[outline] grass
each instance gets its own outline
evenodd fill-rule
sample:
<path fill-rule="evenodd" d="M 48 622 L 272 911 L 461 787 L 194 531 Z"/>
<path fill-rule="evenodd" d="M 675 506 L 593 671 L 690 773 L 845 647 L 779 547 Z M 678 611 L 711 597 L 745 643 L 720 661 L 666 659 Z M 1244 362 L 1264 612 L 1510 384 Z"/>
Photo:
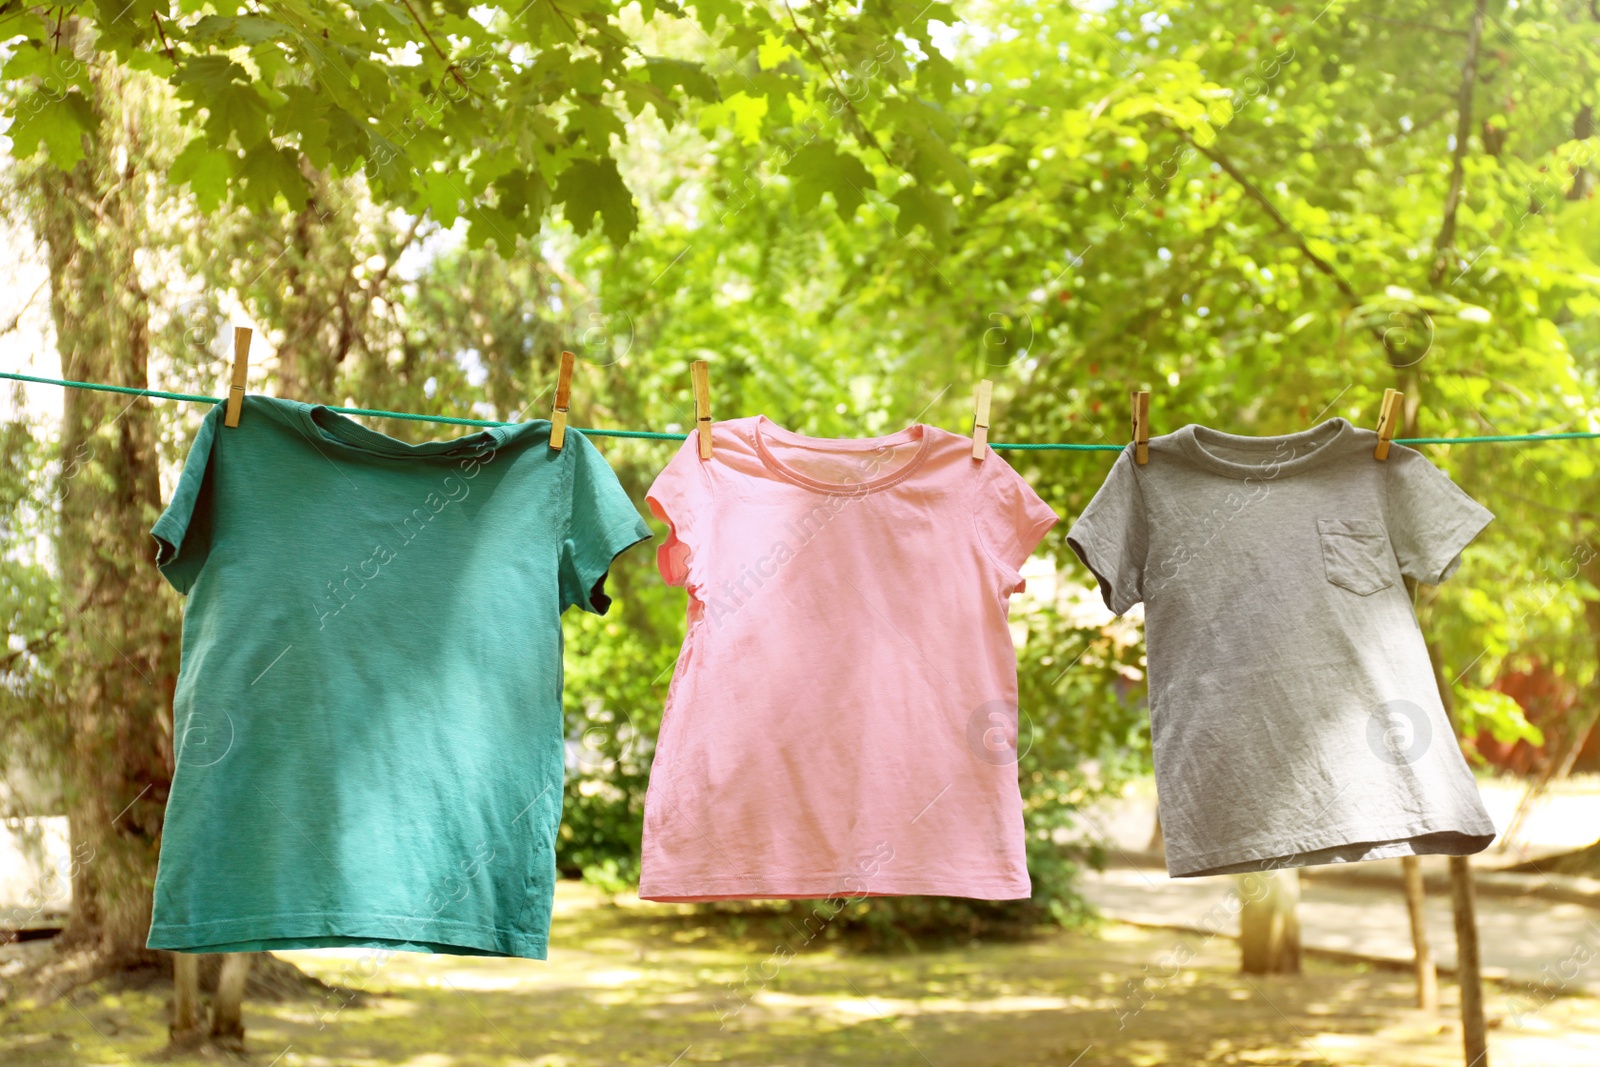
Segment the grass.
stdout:
<path fill-rule="evenodd" d="M 980 943 L 921 953 L 865 955 L 758 923 L 737 928 L 679 906 L 608 902 L 585 886 L 564 883 L 559 892 L 549 962 L 327 951 L 281 954 L 312 974 L 367 995 L 344 1009 L 336 999 L 247 1004 L 246 1021 L 252 1062 L 273 1067 L 512 1067 L 605 1067 L 713 1063 L 765 1067 L 845 1064 L 890 1067 L 1069 1067 L 1224 1064 L 1306 1067 L 1442 1067 L 1462 1063 L 1453 988 L 1444 982 L 1446 1005 L 1438 1014 L 1417 1012 L 1405 974 L 1316 961 L 1297 979 L 1239 976 L 1234 943 L 1109 924 L 1097 930 L 1053 933 L 1019 943 Z M 29 1067 L 147 1063 L 165 1044 L 166 990 L 113 990 L 102 983 L 51 1003 L 0 1003 L 0 1064 Z M 1489 988 L 1494 1067 L 1591 1067 L 1600 1061 L 1600 1000 L 1568 996 L 1514 1016 L 1508 994 Z M 5 953 L 46 953 L 48 946 L 20 944 Z"/>

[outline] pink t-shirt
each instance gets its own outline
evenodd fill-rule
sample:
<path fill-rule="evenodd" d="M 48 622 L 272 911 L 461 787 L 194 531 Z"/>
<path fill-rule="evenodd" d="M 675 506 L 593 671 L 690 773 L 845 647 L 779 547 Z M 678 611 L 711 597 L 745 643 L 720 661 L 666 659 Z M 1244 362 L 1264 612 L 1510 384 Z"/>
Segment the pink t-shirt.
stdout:
<path fill-rule="evenodd" d="M 714 424 L 712 460 L 701 461 L 693 434 L 649 489 L 647 501 L 672 532 L 657 554 L 662 576 L 688 591 L 688 628 L 669 691 L 645 804 L 640 897 L 668 901 L 924 894 L 1012 900 L 1030 896 L 1016 760 L 1016 663 L 1007 617 L 1008 599 L 1023 588 L 1020 568 L 1057 516 L 995 452 L 974 461 L 970 439 L 921 423 L 886 437 L 858 440 L 805 438 L 758 416 Z"/>

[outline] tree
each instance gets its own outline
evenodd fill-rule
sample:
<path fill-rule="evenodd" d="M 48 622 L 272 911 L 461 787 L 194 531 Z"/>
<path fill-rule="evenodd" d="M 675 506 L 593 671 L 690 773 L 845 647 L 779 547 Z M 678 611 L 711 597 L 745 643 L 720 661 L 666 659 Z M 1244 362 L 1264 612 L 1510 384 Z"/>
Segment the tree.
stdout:
<path fill-rule="evenodd" d="M 176 614 L 163 609 L 159 576 L 149 564 L 148 529 L 160 509 L 158 430 L 150 401 L 75 390 L 65 397 L 55 543 L 62 636 L 63 777 L 74 846 L 87 847 L 94 860 L 76 868 L 68 939 L 83 944 L 108 966 L 148 963 L 156 955 L 145 949 L 156 848 L 170 777 L 173 741 L 169 708 L 177 667 Z M 145 97 L 115 70 L 103 70 L 92 81 L 83 101 L 97 128 L 91 151 L 67 174 L 36 166 L 23 183 L 48 254 L 51 277 L 51 313 L 67 373 L 78 378 L 141 387 L 147 382 L 150 351 L 149 299 L 135 257 L 147 228 L 149 146 L 143 126 Z"/>
<path fill-rule="evenodd" d="M 949 150 L 939 103 L 949 99 L 956 72 L 933 43 L 931 21 L 955 21 L 947 5 L 892 0 L 866 5 L 770 5 L 738 0 L 645 0 L 636 8 L 609 0 L 569 0 L 488 7 L 457 0 L 342 5 L 317 2 L 250 8 L 231 2 L 170 4 L 151 0 L 66 13 L 11 2 L 0 6 L 0 27 L 15 43 L 0 78 L 18 89 L 10 134 L 22 159 L 41 153 L 63 171 L 84 157 L 83 137 L 95 135 L 91 68 L 105 64 L 148 73 L 172 87 L 192 135 L 174 162 L 170 176 L 210 212 L 227 199 L 264 211 L 281 195 L 293 211 L 314 194 L 319 178 L 365 175 L 377 200 L 446 226 L 466 215 L 475 246 L 491 240 L 507 255 L 558 205 L 580 234 L 600 219 L 607 237 L 621 244 L 637 226 L 636 210 L 615 158 L 630 121 L 648 108 L 669 126 L 698 104 L 704 121 L 725 124 L 746 142 L 771 141 L 776 130 L 802 124 L 809 133 L 802 154 L 813 142 L 849 148 L 805 155 L 810 174 L 837 187 L 866 173 L 858 156 L 867 152 L 893 162 L 929 197 L 937 181 L 965 181 L 965 167 Z M 707 70 L 702 55 L 731 56 L 721 74 Z M 866 78 L 887 90 L 883 94 L 857 91 Z"/>
<path fill-rule="evenodd" d="M 1294 868 L 1264 870 L 1239 876 L 1241 972 L 1247 974 L 1299 974 L 1302 966 L 1302 951 L 1297 911 L 1300 893 L 1299 872 Z"/>
<path fill-rule="evenodd" d="M 1245 433 L 1278 433 L 1336 413 L 1371 426 L 1383 387 L 1403 384 L 1420 434 L 1591 428 L 1600 373 L 1600 211 L 1591 195 L 1593 131 L 1583 118 L 1596 61 L 1584 5 L 1543 1 L 1487 13 L 1474 69 L 1465 70 L 1470 11 L 1438 2 L 1271 5 L 1230 0 L 1211 7 L 1149 2 L 1085 11 L 1026 2 L 972 10 L 970 29 L 930 39 L 944 8 L 780 8 L 750 16 L 557 5 L 479 19 L 440 5 L 164 14 L 141 6 L 110 32 L 6 8 L 33 27 L 5 66 L 19 148 L 39 174 L 106 212 L 143 187 L 162 225 L 120 228 L 90 210 L 84 234 L 119 234 L 176 258 L 201 295 L 186 311 L 173 294 L 151 294 L 150 346 L 167 384 L 215 393 L 223 322 L 236 303 L 260 325 L 265 387 L 289 396 L 449 414 L 539 416 L 557 351 L 580 351 L 574 424 L 685 428 L 689 360 L 711 356 L 718 415 L 763 412 L 812 434 L 874 434 L 914 419 L 965 427 L 973 377 L 996 379 L 995 440 L 1123 441 L 1129 387 L 1152 387 L 1156 432 L 1202 421 Z M 1543 446 L 1430 448 L 1428 456 L 1499 514 L 1457 578 L 1417 599 L 1463 729 L 1536 738 L 1495 679 L 1532 660 L 1582 688 L 1596 679 L 1599 592 L 1584 557 L 1600 513 L 1592 448 Z M 629 878 L 655 719 L 681 635 L 681 606 L 637 552 L 618 565 L 619 614 L 570 622 L 569 725 L 592 754 L 569 788 L 562 867 L 616 884 Z M 1050 610 L 1033 617 L 1021 656 L 1024 705 L 1040 729 L 1022 768 L 1033 860 L 1070 881 L 1075 805 L 1143 765 L 1142 646 L 1136 633 L 1086 628 Z M 197 105 L 126 183 L 105 170 L 122 143 L 116 101 L 92 95 L 115 73 L 124 87 Z M 1074 517 L 1104 477 L 1105 455 L 1010 454 L 1059 514 Z M 61 290 L 90 293 L 60 336 L 112 317 L 128 257 L 58 259 Z M 601 440 L 627 487 L 640 492 L 671 445 Z M 196 411 L 174 412 L 158 437 L 164 464 L 175 464 Z M 109 634 L 140 622 L 108 602 L 94 624 Z M 149 501 L 134 493 L 102 499 L 97 521 Z M 371 44 L 407 41 L 417 62 L 375 58 Z M 381 424 L 411 440 L 442 432 L 421 423 Z M 655 86 L 671 106 L 644 108 L 633 82 Z M 611 34 L 688 65 L 649 63 Z M 41 693 L 54 683 L 48 654 L 30 668 Z M 567 219 L 518 244 L 554 207 Z M 48 653 L 48 625 L 25 639 Z M 42 699 L 31 728 L 50 733 Z M 188 199 L 214 211 L 201 228 Z"/>

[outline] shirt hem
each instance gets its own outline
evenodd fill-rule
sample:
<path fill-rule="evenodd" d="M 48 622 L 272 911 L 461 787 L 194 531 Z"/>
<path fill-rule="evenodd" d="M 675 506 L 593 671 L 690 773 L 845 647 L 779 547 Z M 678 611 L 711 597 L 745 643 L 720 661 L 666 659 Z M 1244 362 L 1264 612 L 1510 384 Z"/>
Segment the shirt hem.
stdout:
<path fill-rule="evenodd" d="M 699 882 L 693 888 L 642 884 L 639 891 L 640 900 L 674 903 L 689 903 L 737 900 L 778 899 L 858 899 L 870 897 L 917 896 L 954 897 L 979 900 L 1004 901 L 1031 899 L 1031 882 L 1011 882 L 981 885 L 911 881 L 900 883 L 881 884 L 869 889 L 843 887 L 833 883 L 804 882 L 786 885 L 772 884 L 751 888 L 746 884 L 735 885 L 713 882 Z"/>
<path fill-rule="evenodd" d="M 521 931 L 406 917 L 343 916 L 337 913 L 314 913 L 300 915 L 251 917 L 181 924 L 153 923 L 147 941 L 147 948 L 194 953 L 284 950 L 299 948 L 344 947 L 367 947 L 426 953 L 520 957 L 545 960 L 549 938 Z"/>
<path fill-rule="evenodd" d="M 1492 842 L 1497 832 L 1492 822 L 1485 817 L 1458 823 L 1429 820 L 1393 828 L 1342 830 L 1281 843 L 1213 850 L 1195 855 L 1176 858 L 1168 851 L 1167 866 L 1169 877 L 1194 877 L 1259 870 L 1271 870 L 1320 864 L 1353 861 L 1344 859 L 1317 860 L 1313 854 L 1331 849 L 1370 845 L 1374 851 L 1383 849 L 1382 854 L 1368 857 L 1374 859 L 1405 855 L 1470 855 L 1481 851 Z M 1456 835 L 1460 847 L 1446 843 L 1436 847 L 1419 839 L 1440 834 Z"/>

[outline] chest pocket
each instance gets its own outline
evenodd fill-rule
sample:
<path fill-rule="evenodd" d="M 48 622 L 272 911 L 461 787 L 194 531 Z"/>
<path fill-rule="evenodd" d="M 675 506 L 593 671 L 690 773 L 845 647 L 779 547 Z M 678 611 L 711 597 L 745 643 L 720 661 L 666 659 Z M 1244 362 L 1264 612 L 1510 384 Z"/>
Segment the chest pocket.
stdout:
<path fill-rule="evenodd" d="M 1393 585 L 1392 554 L 1384 525 L 1377 520 L 1318 518 L 1318 528 L 1327 581 L 1358 595 L 1367 596 Z"/>

